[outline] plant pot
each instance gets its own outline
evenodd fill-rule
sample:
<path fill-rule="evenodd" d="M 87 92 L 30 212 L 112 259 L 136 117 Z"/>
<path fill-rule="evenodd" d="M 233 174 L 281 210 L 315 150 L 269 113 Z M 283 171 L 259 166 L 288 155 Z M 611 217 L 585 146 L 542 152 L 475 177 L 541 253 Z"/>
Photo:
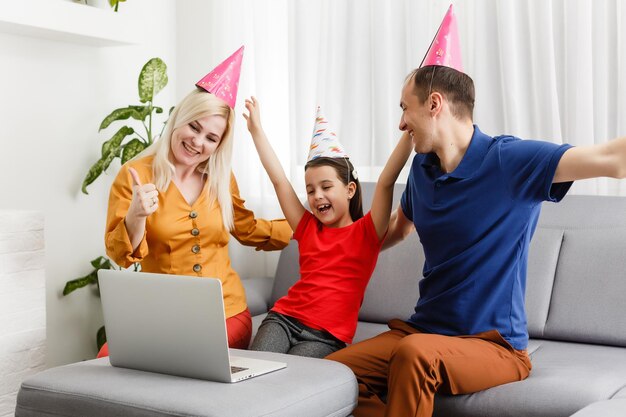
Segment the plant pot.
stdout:
<path fill-rule="evenodd" d="M 108 10 L 113 11 L 108 0 L 86 0 L 86 4 L 92 6 L 99 8 Z"/>

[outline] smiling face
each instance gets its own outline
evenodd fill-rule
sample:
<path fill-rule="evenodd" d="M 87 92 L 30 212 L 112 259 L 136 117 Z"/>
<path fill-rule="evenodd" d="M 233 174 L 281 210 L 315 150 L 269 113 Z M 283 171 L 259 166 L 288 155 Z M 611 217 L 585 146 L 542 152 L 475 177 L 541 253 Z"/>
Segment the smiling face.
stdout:
<path fill-rule="evenodd" d="M 227 126 L 227 119 L 219 115 L 211 115 L 192 121 L 187 124 L 174 129 L 171 140 L 171 149 L 172 163 L 176 166 L 195 168 L 200 164 L 206 161 L 215 152 L 221 141 Z"/>
<path fill-rule="evenodd" d="M 434 151 L 433 126 L 433 122 L 429 110 L 430 97 L 422 104 L 414 91 L 414 84 L 411 78 L 405 84 L 402 90 L 400 105 L 402 109 L 402 115 L 400 120 L 399 129 L 402 131 L 407 131 L 411 136 L 416 153 L 429 153 Z"/>
<path fill-rule="evenodd" d="M 322 165 L 307 168 L 305 175 L 305 179 L 308 203 L 314 216 L 327 227 L 343 227 L 353 223 L 350 213 L 349 206 L 350 200 L 354 195 L 356 187 L 355 183 L 351 182 L 346 186 L 338 177 L 337 172 L 333 167 L 326 165 Z"/>

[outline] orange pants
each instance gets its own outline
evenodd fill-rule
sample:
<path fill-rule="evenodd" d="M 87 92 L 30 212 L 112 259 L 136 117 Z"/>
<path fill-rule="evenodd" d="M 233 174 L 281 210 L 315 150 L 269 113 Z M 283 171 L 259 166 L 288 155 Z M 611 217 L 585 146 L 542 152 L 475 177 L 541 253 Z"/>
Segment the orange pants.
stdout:
<path fill-rule="evenodd" d="M 400 320 L 394 319 L 389 322 L 389 331 L 331 354 L 326 358 L 343 363 L 352 369 L 357 378 L 359 389 L 358 407 L 352 412 L 355 417 L 393 416 L 430 417 L 433 413 L 435 393 L 456 394 L 472 393 L 505 383 L 523 380 L 529 375 L 532 366 L 526 351 L 515 350 L 494 330 L 470 336 L 460 336 L 456 337 L 422 333 Z M 382 399 L 386 396 L 386 404 Z"/>
<path fill-rule="evenodd" d="M 252 324 L 250 312 L 248 309 L 232 317 L 226 319 L 226 325 L 228 337 L 228 343 L 230 348 L 247 349 L 250 342 L 252 331 Z M 97 356 L 97 358 L 105 357 L 109 355 L 108 350 L 108 345 L 106 342 L 100 350 Z"/>

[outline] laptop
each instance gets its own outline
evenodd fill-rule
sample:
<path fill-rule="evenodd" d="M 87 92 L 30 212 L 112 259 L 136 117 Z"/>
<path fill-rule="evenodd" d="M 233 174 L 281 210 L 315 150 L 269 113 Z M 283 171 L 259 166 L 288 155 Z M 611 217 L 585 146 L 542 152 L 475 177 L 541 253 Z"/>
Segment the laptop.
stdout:
<path fill-rule="evenodd" d="M 228 345 L 221 283 L 219 279 L 182 276 L 121 270 L 98 270 L 98 276 L 111 365 L 121 367 L 227 383 L 237 382 L 284 368 L 287 363 L 231 356 Z"/>

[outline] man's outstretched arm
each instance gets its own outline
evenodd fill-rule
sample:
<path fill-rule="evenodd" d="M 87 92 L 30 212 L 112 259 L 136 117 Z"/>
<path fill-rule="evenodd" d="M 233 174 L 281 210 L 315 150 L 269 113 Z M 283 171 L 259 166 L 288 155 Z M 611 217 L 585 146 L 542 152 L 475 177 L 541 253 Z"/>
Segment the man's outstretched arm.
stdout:
<path fill-rule="evenodd" d="M 559 162 L 553 181 L 553 183 L 565 182 L 598 177 L 626 178 L 626 137 L 621 137 L 602 144 L 587 146 L 570 148 L 564 153 Z"/>

